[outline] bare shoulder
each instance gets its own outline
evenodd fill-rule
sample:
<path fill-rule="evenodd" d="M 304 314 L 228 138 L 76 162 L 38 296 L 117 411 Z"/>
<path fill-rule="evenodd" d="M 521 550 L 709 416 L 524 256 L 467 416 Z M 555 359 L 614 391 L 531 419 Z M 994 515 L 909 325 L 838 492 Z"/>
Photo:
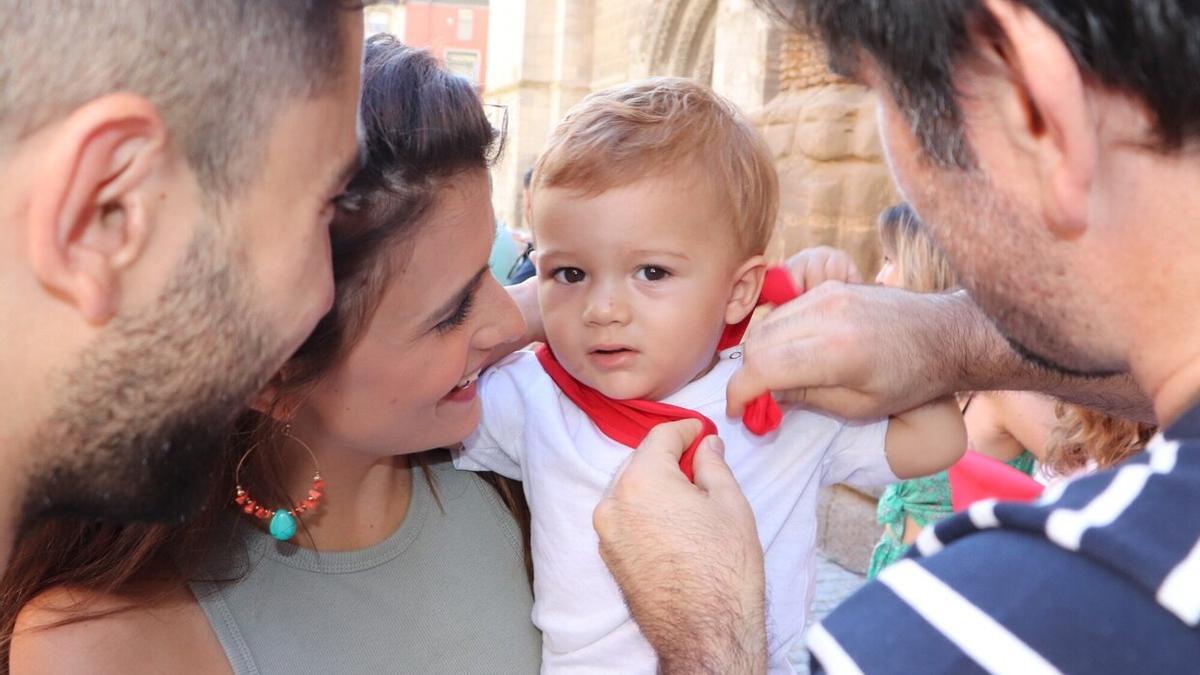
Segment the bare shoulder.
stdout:
<path fill-rule="evenodd" d="M 108 594 L 56 586 L 37 596 L 19 611 L 11 643 L 10 668 L 12 675 L 31 673 L 177 673 L 181 664 L 186 662 L 190 673 L 227 675 L 231 672 L 226 657 L 202 610 L 185 587 L 168 593 L 146 594 L 150 601 L 130 609 L 131 599 Z M 59 624 L 73 619 L 81 619 L 64 625 Z"/>

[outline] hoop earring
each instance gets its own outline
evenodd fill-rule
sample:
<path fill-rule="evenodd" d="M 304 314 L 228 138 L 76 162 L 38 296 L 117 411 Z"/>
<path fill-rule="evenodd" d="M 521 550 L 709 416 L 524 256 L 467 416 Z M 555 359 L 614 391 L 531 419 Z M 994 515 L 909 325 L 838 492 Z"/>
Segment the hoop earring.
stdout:
<path fill-rule="evenodd" d="M 235 468 L 235 502 L 245 514 L 254 516 L 260 520 L 269 520 L 268 528 L 271 536 L 281 541 L 289 541 L 297 531 L 297 519 L 301 514 L 314 509 L 322 497 L 325 483 L 321 476 L 319 467 L 315 455 L 309 446 L 291 433 L 291 428 L 289 424 L 284 427 L 283 436 L 296 442 L 307 451 L 314 465 L 313 481 L 306 498 L 289 509 L 270 510 L 263 507 L 243 488 L 240 479 L 240 471 L 247 457 L 258 447 L 259 443 L 253 444 L 243 455 Z"/>

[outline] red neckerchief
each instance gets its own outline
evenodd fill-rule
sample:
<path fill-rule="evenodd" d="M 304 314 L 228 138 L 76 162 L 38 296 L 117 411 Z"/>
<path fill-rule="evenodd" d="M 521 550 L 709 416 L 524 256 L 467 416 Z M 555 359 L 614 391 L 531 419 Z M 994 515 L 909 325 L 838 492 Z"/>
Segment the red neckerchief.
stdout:
<path fill-rule="evenodd" d="M 535 352 L 541 365 L 560 390 L 590 418 L 605 436 L 630 448 L 636 448 L 654 426 L 666 422 L 688 419 L 698 419 L 704 428 L 681 457 L 680 467 L 689 480 L 693 480 L 693 457 L 701 441 L 707 436 L 717 434 L 715 422 L 695 411 L 656 401 L 611 399 L 576 380 L 563 368 L 547 345 L 542 344 Z M 756 435 L 764 435 L 778 428 L 782 415 L 770 392 L 765 392 L 749 404 L 743 416 L 743 424 Z M 767 270 L 758 304 L 781 304 L 798 296 L 786 267 L 772 267 Z M 718 352 L 740 344 L 751 319 L 749 314 L 742 322 L 727 326 L 718 344 Z"/>

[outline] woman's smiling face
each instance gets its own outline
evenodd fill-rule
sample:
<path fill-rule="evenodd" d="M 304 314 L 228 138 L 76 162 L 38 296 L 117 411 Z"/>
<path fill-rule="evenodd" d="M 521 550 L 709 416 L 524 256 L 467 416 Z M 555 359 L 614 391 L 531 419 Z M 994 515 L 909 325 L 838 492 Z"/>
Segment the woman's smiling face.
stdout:
<path fill-rule="evenodd" d="M 397 455 L 457 444 L 478 426 L 480 411 L 474 381 L 490 351 L 500 344 L 516 340 L 525 329 L 519 312 L 505 291 L 489 273 L 487 265 L 495 228 L 487 172 L 482 169 L 465 171 L 445 181 L 430 212 L 417 227 L 414 237 L 396 247 L 397 268 L 387 283 L 381 301 L 364 334 L 345 359 L 305 400 L 298 415 L 331 445 L 374 455 Z"/>

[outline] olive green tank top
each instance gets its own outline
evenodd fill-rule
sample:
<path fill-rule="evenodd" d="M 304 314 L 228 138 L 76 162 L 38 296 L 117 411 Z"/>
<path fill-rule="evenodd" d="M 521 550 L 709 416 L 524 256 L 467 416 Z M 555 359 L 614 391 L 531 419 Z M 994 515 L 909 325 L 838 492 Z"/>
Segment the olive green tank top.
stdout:
<path fill-rule="evenodd" d="M 237 582 L 193 582 L 192 587 L 236 674 L 309 673 L 537 673 L 540 663 L 541 639 L 530 618 L 532 598 L 525 571 L 519 528 L 492 488 L 473 473 L 455 471 L 447 459 L 432 466 L 440 506 L 420 473 L 415 473 L 409 510 L 403 525 L 385 541 L 364 550 L 323 553 L 278 541 L 238 520 L 236 541 L 244 543 L 250 570 Z"/>

